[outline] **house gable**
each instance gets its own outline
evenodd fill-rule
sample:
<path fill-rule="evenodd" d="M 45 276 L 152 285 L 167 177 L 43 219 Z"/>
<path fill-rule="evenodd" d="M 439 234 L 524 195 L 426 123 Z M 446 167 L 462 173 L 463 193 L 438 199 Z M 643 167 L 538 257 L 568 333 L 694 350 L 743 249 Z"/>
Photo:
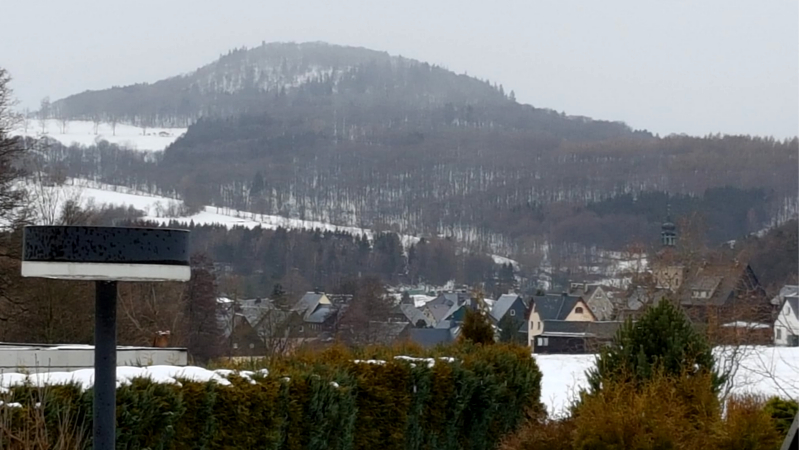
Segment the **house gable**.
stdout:
<path fill-rule="evenodd" d="M 589 306 L 582 300 L 578 300 L 567 315 L 563 320 L 568 321 L 572 321 L 589 322 L 597 320 L 597 319 Z"/>

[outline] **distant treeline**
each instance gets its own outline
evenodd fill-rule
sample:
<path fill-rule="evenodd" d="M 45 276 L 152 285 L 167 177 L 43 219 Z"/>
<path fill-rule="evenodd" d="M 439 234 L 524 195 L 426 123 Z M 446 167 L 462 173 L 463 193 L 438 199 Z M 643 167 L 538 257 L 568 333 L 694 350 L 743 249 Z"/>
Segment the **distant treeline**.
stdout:
<path fill-rule="evenodd" d="M 426 283 L 434 285 L 442 285 L 451 280 L 471 286 L 483 283 L 490 294 L 505 292 L 514 285 L 514 271 L 510 264 L 498 265 L 488 255 L 466 252 L 454 241 L 447 239 L 420 240 L 404 251 L 399 238 L 394 232 L 378 233 L 372 240 L 367 237 L 340 232 L 253 228 L 220 226 L 171 223 L 167 226 L 191 230 L 191 252 L 208 254 L 217 264 L 220 275 L 237 278 L 244 295 L 265 295 L 278 283 L 293 295 L 315 288 L 332 290 L 347 278 L 376 276 L 389 285 Z M 137 225 L 158 226 L 158 224 L 138 221 Z"/>

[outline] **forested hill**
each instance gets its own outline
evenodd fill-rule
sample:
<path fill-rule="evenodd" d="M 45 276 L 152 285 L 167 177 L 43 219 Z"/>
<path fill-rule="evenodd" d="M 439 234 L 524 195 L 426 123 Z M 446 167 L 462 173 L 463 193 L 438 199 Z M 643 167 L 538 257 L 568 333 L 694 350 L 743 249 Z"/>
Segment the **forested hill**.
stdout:
<path fill-rule="evenodd" d="M 212 204 L 255 212 L 429 236 L 444 235 L 506 253 L 532 248 L 545 240 L 618 249 L 633 240 L 651 242 L 666 211 L 667 197 L 648 194 L 670 192 L 681 214 L 705 213 L 708 240 L 719 242 L 736 239 L 797 213 L 798 141 L 746 136 L 658 137 L 617 122 L 598 121 L 517 103 L 511 90 L 421 62 L 364 49 L 317 44 L 266 44 L 253 49 L 235 50 L 195 72 L 154 83 L 83 93 L 56 102 L 53 109 L 72 118 L 89 118 L 135 123 L 143 127 L 189 123 L 188 132 L 155 158 L 121 151 L 102 143 L 92 150 L 52 149 L 47 164 L 66 168 L 68 174 L 153 191 L 178 193 L 191 207 Z"/>
<path fill-rule="evenodd" d="M 53 110 L 68 118 L 112 120 L 146 126 L 185 126 L 202 117 L 223 117 L 245 113 L 249 114 L 290 108 L 296 113 L 304 113 L 307 108 L 322 108 L 331 115 L 324 120 L 339 122 L 344 129 L 350 120 L 369 118 L 370 123 L 411 123 L 415 125 L 461 124 L 466 125 L 545 130 L 560 137 L 602 138 L 630 134 L 628 127 L 621 123 L 596 121 L 581 117 L 570 118 L 551 110 L 517 105 L 512 91 L 506 92 L 503 87 L 465 75 L 459 75 L 437 66 L 368 49 L 315 43 L 270 43 L 255 48 L 234 50 L 190 74 L 173 77 L 150 84 L 139 84 L 77 94 L 54 103 Z"/>

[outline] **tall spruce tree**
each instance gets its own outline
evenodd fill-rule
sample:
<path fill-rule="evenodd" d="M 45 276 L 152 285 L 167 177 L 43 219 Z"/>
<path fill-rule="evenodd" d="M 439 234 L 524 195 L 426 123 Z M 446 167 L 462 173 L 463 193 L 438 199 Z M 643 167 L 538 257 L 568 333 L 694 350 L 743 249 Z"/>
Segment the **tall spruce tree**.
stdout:
<path fill-rule="evenodd" d="M 703 335 L 697 332 L 683 312 L 669 300 L 664 299 L 655 306 L 649 309 L 638 322 L 633 322 L 629 320 L 621 327 L 610 346 L 601 349 L 597 358 L 595 367 L 587 372 L 590 392 L 599 392 L 605 382 L 632 382 L 639 384 L 648 380 L 658 374 L 672 377 L 712 375 L 712 388 L 716 393 L 724 383 L 725 377 L 715 372 L 712 349 Z"/>
<path fill-rule="evenodd" d="M 480 311 L 467 307 L 465 313 L 464 321 L 461 329 L 460 340 L 467 341 L 477 344 L 494 344 L 494 330 L 490 321 L 487 316 Z"/>

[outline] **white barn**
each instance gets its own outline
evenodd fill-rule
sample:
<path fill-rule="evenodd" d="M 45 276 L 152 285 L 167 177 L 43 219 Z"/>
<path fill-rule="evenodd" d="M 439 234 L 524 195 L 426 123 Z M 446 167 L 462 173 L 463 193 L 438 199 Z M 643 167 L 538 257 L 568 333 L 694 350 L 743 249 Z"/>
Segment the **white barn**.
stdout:
<path fill-rule="evenodd" d="M 793 296 L 786 296 L 784 300 L 777 318 L 774 324 L 774 341 L 775 345 L 784 346 L 798 346 L 798 311 L 798 295 Z"/>

